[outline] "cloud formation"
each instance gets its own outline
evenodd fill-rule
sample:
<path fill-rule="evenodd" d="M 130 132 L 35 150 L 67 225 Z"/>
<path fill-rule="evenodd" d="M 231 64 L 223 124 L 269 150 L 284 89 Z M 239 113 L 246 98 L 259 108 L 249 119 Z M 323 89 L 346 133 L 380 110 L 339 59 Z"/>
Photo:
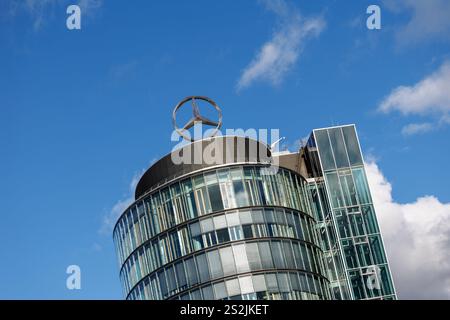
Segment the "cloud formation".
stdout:
<path fill-rule="evenodd" d="M 127 194 L 121 199 L 115 203 L 111 210 L 107 214 L 103 216 L 102 222 L 98 232 L 103 235 L 111 235 L 114 227 L 118 219 L 128 206 L 134 202 L 134 195 L 135 189 L 140 178 L 145 170 L 141 170 L 143 171 L 134 174 L 130 183 Z"/>
<path fill-rule="evenodd" d="M 429 122 L 425 122 L 423 123 L 412 123 L 407 125 L 402 128 L 402 134 L 406 136 L 414 135 L 416 134 L 425 133 L 433 130 L 434 126 L 430 123 Z"/>
<path fill-rule="evenodd" d="M 404 115 L 437 116 L 438 120 L 437 125 L 449 124 L 450 104 L 450 62 L 446 61 L 439 69 L 412 86 L 400 86 L 394 89 L 388 96 L 384 98 L 378 108 L 382 112 L 388 113 L 393 111 L 397 111 Z M 404 132 L 409 133 L 429 132 L 433 127 L 428 123 L 421 124 L 411 124 L 403 128 Z"/>
<path fill-rule="evenodd" d="M 397 28 L 396 37 L 397 44 L 401 46 L 410 45 L 414 45 L 423 42 L 437 40 L 450 40 L 450 1 L 446 0 L 384 0 L 388 9 L 396 13 L 410 13 L 410 18 L 406 24 Z"/>
<path fill-rule="evenodd" d="M 321 17 L 307 18 L 303 18 L 296 8 L 289 6 L 284 0 L 265 0 L 264 3 L 267 9 L 275 13 L 279 21 L 279 23 L 271 39 L 262 45 L 255 57 L 243 71 L 237 83 L 237 91 L 248 87 L 256 81 L 265 81 L 275 85 L 279 84 L 288 71 L 295 65 L 307 39 L 319 35 L 325 27 L 325 20 Z"/>
<path fill-rule="evenodd" d="M 436 197 L 429 195 L 422 196 L 410 203 L 398 203 L 392 197 L 392 186 L 374 161 L 369 161 L 366 165 L 368 179 L 390 263 L 396 288 L 400 299 L 450 299 L 450 203 L 442 203 Z"/>

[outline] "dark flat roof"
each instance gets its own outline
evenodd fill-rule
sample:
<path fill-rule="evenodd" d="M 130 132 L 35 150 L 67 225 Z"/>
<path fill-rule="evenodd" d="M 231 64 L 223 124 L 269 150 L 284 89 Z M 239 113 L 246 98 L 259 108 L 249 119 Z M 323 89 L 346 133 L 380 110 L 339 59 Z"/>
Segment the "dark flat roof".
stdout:
<path fill-rule="evenodd" d="M 219 136 L 193 142 L 176 150 L 165 156 L 152 165 L 143 175 L 136 186 L 135 195 L 135 199 L 139 198 L 144 194 L 158 186 L 173 179 L 190 173 L 195 171 L 217 166 L 236 163 L 269 163 L 271 159 L 271 152 L 267 145 L 263 143 L 247 137 L 233 136 Z M 187 163 L 176 164 L 172 159 L 178 156 L 188 160 Z"/>

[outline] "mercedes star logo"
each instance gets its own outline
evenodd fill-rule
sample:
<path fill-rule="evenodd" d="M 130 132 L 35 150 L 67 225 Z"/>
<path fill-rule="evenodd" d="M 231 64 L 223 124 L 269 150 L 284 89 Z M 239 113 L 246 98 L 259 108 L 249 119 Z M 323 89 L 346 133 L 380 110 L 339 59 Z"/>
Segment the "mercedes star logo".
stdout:
<path fill-rule="evenodd" d="M 173 120 L 173 125 L 178 134 L 186 140 L 193 142 L 194 140 L 191 136 L 186 133 L 187 131 L 198 123 L 200 123 L 203 125 L 207 125 L 215 128 L 210 136 L 215 136 L 222 125 L 222 112 L 218 105 L 214 101 L 207 97 L 201 96 L 189 96 L 184 99 L 177 104 L 174 109 L 172 118 Z M 179 128 L 176 123 L 176 115 L 178 110 L 188 101 L 191 101 L 193 116 L 182 128 Z M 211 106 L 218 112 L 218 121 L 213 121 L 201 115 L 196 100 L 202 100 L 207 102 Z"/>

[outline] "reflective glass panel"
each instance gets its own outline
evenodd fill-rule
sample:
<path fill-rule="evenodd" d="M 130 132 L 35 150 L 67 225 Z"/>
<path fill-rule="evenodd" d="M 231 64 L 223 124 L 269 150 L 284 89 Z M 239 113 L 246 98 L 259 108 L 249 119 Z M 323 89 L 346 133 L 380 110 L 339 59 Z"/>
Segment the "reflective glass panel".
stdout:
<path fill-rule="evenodd" d="M 327 130 L 315 130 L 314 133 L 319 150 L 321 162 L 324 169 L 325 170 L 330 170 L 335 169 L 335 166 L 332 152 L 328 136 Z"/>

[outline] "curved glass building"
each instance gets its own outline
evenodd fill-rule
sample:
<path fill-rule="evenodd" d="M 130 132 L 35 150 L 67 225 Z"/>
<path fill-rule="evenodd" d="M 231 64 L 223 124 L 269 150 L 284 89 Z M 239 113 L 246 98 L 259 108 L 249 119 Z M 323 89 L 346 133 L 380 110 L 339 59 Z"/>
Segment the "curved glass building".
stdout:
<path fill-rule="evenodd" d="M 114 229 L 114 237 L 120 265 L 120 277 L 127 299 L 329 299 L 328 281 L 324 275 L 322 252 L 315 231 L 315 222 L 310 206 L 311 202 L 306 179 L 292 169 L 282 168 L 269 174 L 267 170 L 271 156 L 268 147 L 249 138 L 227 137 L 216 138 L 195 142 L 184 149 L 202 145 L 203 150 L 213 143 L 223 147 L 223 161 L 221 165 L 200 163 L 174 165 L 170 154 L 153 165 L 142 177 L 136 188 L 136 200 L 120 217 Z M 229 151 L 235 151 L 238 144 L 244 145 L 243 153 L 229 156 Z"/>
<path fill-rule="evenodd" d="M 126 299 L 302 299 L 395 299 L 396 297 L 369 190 L 354 125 L 327 129 L 314 130 L 307 144 L 297 152 L 272 155 L 267 145 L 248 138 L 232 136 L 221 136 L 193 142 L 160 159 L 145 172 L 136 187 L 135 200 L 118 219 L 113 234 L 120 267 L 120 278 Z"/>

